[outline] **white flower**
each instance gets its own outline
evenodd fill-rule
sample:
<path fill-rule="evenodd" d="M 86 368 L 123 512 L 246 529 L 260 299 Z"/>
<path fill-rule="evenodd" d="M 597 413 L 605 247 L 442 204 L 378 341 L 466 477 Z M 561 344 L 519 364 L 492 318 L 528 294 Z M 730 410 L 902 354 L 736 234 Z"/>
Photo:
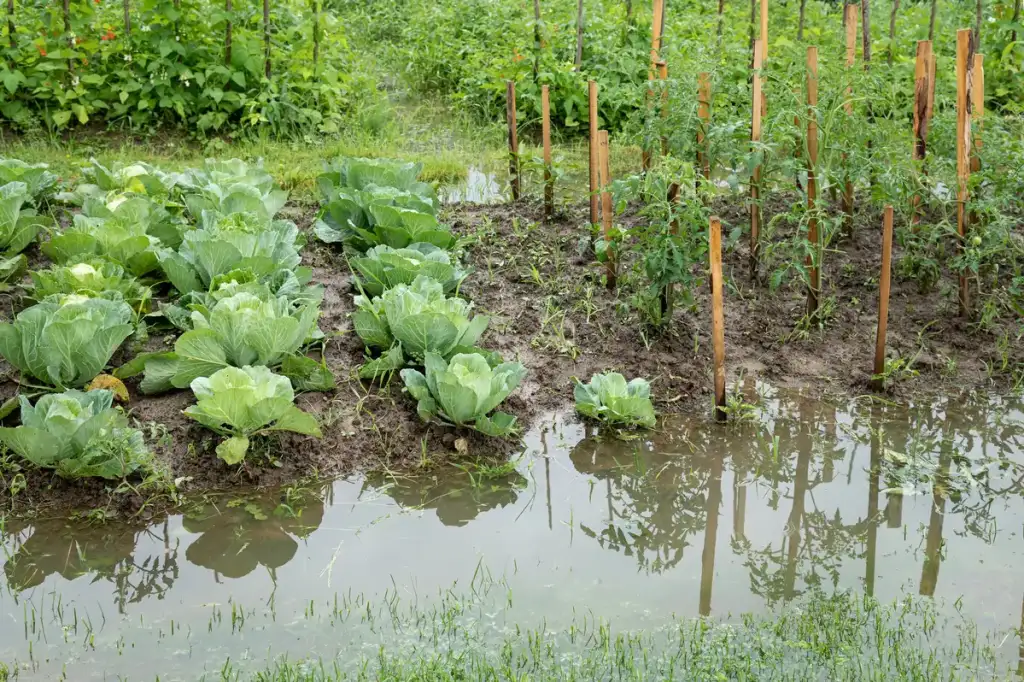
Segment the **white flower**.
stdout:
<path fill-rule="evenodd" d="M 79 79 L 78 76 L 73 76 L 72 81 L 71 80 L 72 84 L 73 87 L 77 87 L 79 83 Z"/>
<path fill-rule="evenodd" d="M 142 32 L 149 32 L 151 29 L 149 25 L 143 25 L 141 29 Z"/>
<path fill-rule="evenodd" d="M 75 278 L 81 280 L 87 277 L 95 275 L 96 271 L 94 267 L 86 263 L 79 263 L 68 269 Z"/>
<path fill-rule="evenodd" d="M 131 62 L 132 60 L 132 58 L 130 54 L 125 54 L 124 56 L 124 60 L 127 62 Z"/>
<path fill-rule="evenodd" d="M 189 87 L 190 83 L 189 80 L 185 79 L 183 83 L 185 88 Z"/>

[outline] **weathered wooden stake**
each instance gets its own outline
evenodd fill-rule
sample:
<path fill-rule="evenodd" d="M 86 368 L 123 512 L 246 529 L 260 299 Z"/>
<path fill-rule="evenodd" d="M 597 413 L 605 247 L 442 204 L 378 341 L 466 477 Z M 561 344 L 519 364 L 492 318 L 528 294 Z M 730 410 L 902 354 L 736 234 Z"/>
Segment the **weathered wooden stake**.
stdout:
<path fill-rule="evenodd" d="M 648 113 L 648 124 L 651 123 L 651 111 L 654 101 L 654 82 L 658 75 L 658 64 L 660 60 L 659 54 L 661 47 L 662 27 L 664 7 L 664 0 L 653 0 L 652 10 L 653 14 L 649 72 L 648 77 L 647 107 Z M 645 172 L 651 168 L 652 153 L 651 148 L 653 141 L 649 138 L 644 141 L 642 153 L 642 168 Z"/>
<path fill-rule="evenodd" d="M 816 205 L 817 193 L 816 170 L 818 159 L 818 130 L 816 109 L 818 97 L 818 52 L 816 46 L 808 46 L 807 51 L 807 102 L 808 108 L 807 139 L 806 143 L 808 152 L 807 164 L 808 172 L 807 189 L 808 223 L 808 239 L 811 247 L 806 263 L 809 276 L 809 282 L 807 298 L 807 315 L 816 316 L 818 311 L 820 290 L 820 268 L 821 246 L 818 231 L 818 221 L 816 215 Z"/>
<path fill-rule="evenodd" d="M 873 371 L 873 385 L 876 390 L 882 390 L 884 386 L 884 379 L 886 352 L 886 340 L 891 278 L 891 257 L 893 226 L 893 208 L 890 204 L 884 210 L 883 229 L 882 258 L 880 277 L 880 287 L 877 330 Z"/>
<path fill-rule="evenodd" d="M 918 41 L 915 68 L 915 77 L 913 119 L 913 135 L 914 139 L 913 158 L 924 172 L 924 161 L 926 157 L 928 124 L 929 120 L 928 113 L 930 69 L 932 45 L 930 41 Z M 920 219 L 919 207 L 921 198 L 915 194 L 912 199 L 913 208 L 912 215 L 912 224 L 917 224 Z"/>
<path fill-rule="evenodd" d="M 515 81 L 508 81 L 506 95 L 509 155 L 509 167 L 511 191 L 513 201 L 518 201 L 520 197 L 521 186 L 520 181 L 518 146 Z"/>
<path fill-rule="evenodd" d="M 927 116 L 929 121 L 933 118 L 934 112 L 935 91 L 937 67 L 937 56 L 934 49 L 930 52 L 929 69 L 929 88 L 928 97 Z M 930 44 L 933 41 L 929 39 Z"/>
<path fill-rule="evenodd" d="M 263 0 L 263 26 L 264 48 L 264 73 L 267 80 L 271 79 L 271 33 L 270 10 L 270 5 L 269 0 Z"/>
<path fill-rule="evenodd" d="M 232 55 L 232 32 L 233 24 L 231 19 L 232 11 L 232 0 L 225 0 L 225 13 L 227 17 L 225 29 L 225 65 L 230 67 Z"/>
<path fill-rule="evenodd" d="M 596 225 L 599 220 L 598 173 L 599 161 L 598 120 L 598 87 L 596 81 L 590 80 L 588 84 L 589 118 L 590 204 L 590 223 Z"/>
<path fill-rule="evenodd" d="M 611 190 L 610 154 L 609 133 L 603 130 L 598 132 L 599 142 L 599 181 L 601 193 L 602 233 L 607 246 L 606 257 L 607 286 L 610 290 L 615 288 L 617 279 L 616 258 L 612 240 L 614 213 Z"/>
<path fill-rule="evenodd" d="M 709 145 L 706 140 L 711 114 L 711 81 L 709 72 L 701 72 L 698 76 L 698 109 L 697 154 L 698 165 L 705 181 L 709 181 L 711 173 L 710 168 L 710 153 Z M 698 189 L 701 183 L 698 178 Z"/>
<path fill-rule="evenodd" d="M 982 146 L 981 134 L 982 130 L 984 113 L 984 55 L 977 52 L 974 56 L 971 78 L 972 89 L 971 96 L 971 114 L 973 129 L 973 140 L 971 162 L 971 173 L 980 172 L 981 162 L 980 154 Z"/>
<path fill-rule="evenodd" d="M 667 64 L 663 59 L 657 63 L 658 77 L 662 87 L 660 116 L 662 120 L 661 150 L 662 156 L 668 156 L 668 139 L 664 132 L 664 122 L 668 117 L 669 97 L 667 79 L 668 75 L 667 68 Z"/>
<path fill-rule="evenodd" d="M 852 72 L 856 57 L 858 19 L 860 4 L 846 4 L 844 10 L 846 14 L 845 28 L 846 36 L 846 67 L 848 73 Z M 853 183 L 849 173 L 847 153 L 842 154 L 845 178 L 842 202 L 842 211 L 844 215 L 844 233 L 847 237 L 853 234 L 853 213 L 854 191 Z M 852 97 L 852 85 L 847 87 L 847 100 L 845 106 L 846 114 L 852 116 L 853 112 Z"/>
<path fill-rule="evenodd" d="M 760 203 L 760 185 L 762 173 L 762 166 L 759 162 L 754 168 L 750 186 L 750 253 L 749 260 L 751 279 L 755 281 L 758 279 L 759 263 L 759 238 L 762 215 Z M 754 45 L 754 54 L 752 84 L 752 114 L 751 137 L 752 147 L 755 151 L 761 139 L 761 97 L 762 87 L 760 71 L 763 63 L 763 43 L 759 38 Z"/>
<path fill-rule="evenodd" d="M 763 43 L 762 54 L 763 59 L 768 59 L 768 47 L 769 43 L 768 34 L 768 0 L 759 0 L 760 4 L 760 36 L 759 36 Z"/>
<path fill-rule="evenodd" d="M 554 211 L 554 179 L 552 163 L 551 134 L 550 109 L 549 85 L 542 85 L 542 136 L 545 186 L 544 195 L 544 206 L 545 216 L 550 218 Z"/>
<path fill-rule="evenodd" d="M 968 189 L 970 171 L 969 154 L 972 145 L 970 99 L 970 63 L 972 44 L 972 30 L 962 29 L 957 32 L 956 72 L 957 90 L 956 100 L 957 114 L 956 142 L 957 194 L 957 227 L 959 239 L 959 248 L 962 252 L 966 245 Z M 970 309 L 969 286 L 966 270 L 961 270 L 959 278 L 959 311 L 961 316 L 968 316 Z"/>
<path fill-rule="evenodd" d="M 712 320 L 714 371 L 715 417 L 718 422 L 727 420 L 726 400 L 725 351 L 723 293 L 721 247 L 721 224 L 718 217 L 711 217 L 709 246 L 710 260 L 712 300 Z"/>
<path fill-rule="evenodd" d="M 579 70 L 581 66 L 583 49 L 585 25 L 585 17 L 584 0 L 578 0 L 577 9 L 576 32 L 576 46 L 574 60 L 574 64 L 575 70 Z"/>

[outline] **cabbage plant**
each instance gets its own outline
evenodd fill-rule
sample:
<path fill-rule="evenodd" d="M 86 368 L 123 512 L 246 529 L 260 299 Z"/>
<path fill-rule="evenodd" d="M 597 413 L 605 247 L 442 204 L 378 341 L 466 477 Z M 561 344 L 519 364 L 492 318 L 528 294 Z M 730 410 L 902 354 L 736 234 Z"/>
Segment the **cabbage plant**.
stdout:
<path fill-rule="evenodd" d="M 122 411 L 112 407 L 113 395 L 109 390 L 88 391 L 69 390 L 63 393 L 43 395 L 34 406 L 23 396 L 19 396 L 21 425 L 14 428 L 0 428 L 0 440 L 6 447 L 37 467 L 55 469 L 58 474 L 66 478 L 97 477 L 109 479 L 122 479 L 138 469 L 149 466 L 151 458 L 142 434 L 130 426 Z"/>
<path fill-rule="evenodd" d="M 219 434 L 229 437 L 217 446 L 216 451 L 219 458 L 231 465 L 241 462 L 247 453 L 251 436 L 280 431 L 287 431 L 319 437 L 321 433 L 317 420 L 294 405 L 294 392 L 288 377 L 273 374 L 266 366 L 248 366 L 239 368 L 231 367 L 222 369 L 209 376 L 194 379 L 190 384 L 198 403 L 185 409 L 185 415 Z"/>
<path fill-rule="evenodd" d="M 223 160 L 207 159 L 202 168 L 188 170 L 178 176 L 178 183 L 184 196 L 185 204 L 193 218 L 198 221 L 207 210 L 222 214 L 245 213 L 255 214 L 266 220 L 272 219 L 287 203 L 288 192 L 279 188 L 271 175 L 264 170 L 261 163 L 251 165 L 238 159 Z"/>
<path fill-rule="evenodd" d="M 161 249 L 158 254 L 160 266 L 173 286 L 182 294 L 208 290 L 215 279 L 234 270 L 249 270 L 258 276 L 268 276 L 278 271 L 295 269 L 301 262 L 299 251 L 303 243 L 296 225 L 288 221 L 271 220 L 254 213 L 237 213 L 225 215 L 208 211 L 203 214 L 203 227 L 186 233 L 178 249 Z"/>
<path fill-rule="evenodd" d="M 34 210 L 24 208 L 25 204 L 30 201 L 31 197 L 28 187 L 24 182 L 10 182 L 0 187 L 0 250 L 9 256 L 17 255 L 26 248 L 36 238 L 43 219 L 37 215 Z"/>
<path fill-rule="evenodd" d="M 65 296 L 51 296 L 19 313 L 13 323 L 0 323 L 0 354 L 14 367 L 37 380 L 60 388 L 81 387 L 101 373 L 118 347 L 133 331 L 133 310 L 123 301 L 72 294 Z"/>
<path fill-rule="evenodd" d="M 418 181 L 423 164 L 389 159 L 373 159 L 353 157 L 342 157 L 328 163 L 324 172 L 317 179 L 318 186 L 326 198 L 339 188 L 362 190 L 374 187 L 388 187 L 419 196 L 436 206 L 436 198 L 432 185 Z"/>
<path fill-rule="evenodd" d="M 149 231 L 160 232 L 167 215 L 147 198 L 121 195 L 106 203 L 89 199 L 82 213 L 74 215 L 72 226 L 43 244 L 41 249 L 50 259 L 59 264 L 75 263 L 95 257 L 101 257 L 120 264 L 133 276 L 140 277 L 158 269 L 157 251 L 162 245 L 161 240 Z"/>
<path fill-rule="evenodd" d="M 447 251 L 431 244 L 415 243 L 405 248 L 397 249 L 384 245 L 377 246 L 370 249 L 362 256 L 353 258 L 349 261 L 358 274 L 357 285 L 362 291 L 371 296 L 379 296 L 385 290 L 401 284 L 411 284 L 417 276 L 425 276 L 442 284 L 446 293 L 455 290 L 468 275 L 468 271 L 459 268 Z"/>
<path fill-rule="evenodd" d="M 425 374 L 413 369 L 402 370 L 401 376 L 410 395 L 418 401 L 417 412 L 425 422 L 436 418 L 453 425 L 470 427 L 490 436 L 506 436 L 514 433 L 516 417 L 500 412 L 490 414 L 520 383 L 526 372 L 522 364 L 515 362 L 504 363 L 492 368 L 482 356 L 477 354 L 457 354 L 448 362 L 438 354 L 428 352 L 425 359 Z"/>
<path fill-rule="evenodd" d="M 577 381 L 574 391 L 576 409 L 582 415 L 611 424 L 652 428 L 656 425 L 656 417 L 650 396 L 650 384 L 640 377 L 628 382 L 621 374 L 611 372 L 602 374 L 595 374 L 588 385 Z"/>
<path fill-rule="evenodd" d="M 475 345 L 489 324 L 489 316 L 471 316 L 472 304 L 458 297 L 445 297 L 443 284 L 420 274 L 411 285 L 399 285 L 387 290 L 380 297 L 355 296 L 354 301 L 357 309 L 353 314 L 353 324 L 356 332 L 368 347 L 386 350 L 398 342 L 406 356 L 421 362 L 429 351 L 447 358 L 457 347 Z"/>
<path fill-rule="evenodd" d="M 127 274 L 122 266 L 102 259 L 92 259 L 71 264 L 30 272 L 32 285 L 28 293 L 33 300 L 40 301 L 51 295 L 81 294 L 97 298 L 106 292 L 116 292 L 138 312 L 148 312 L 152 296 L 151 289 L 139 283 L 137 279 Z"/>
<path fill-rule="evenodd" d="M 145 375 L 140 388 L 144 393 L 154 393 L 189 386 L 196 377 L 207 377 L 228 366 L 262 365 L 276 368 L 306 344 L 323 336 L 317 326 L 320 311 L 318 304 L 306 301 L 296 302 L 285 296 L 274 296 L 264 284 L 260 289 L 241 291 L 215 301 L 212 307 L 194 305 L 190 317 L 192 328 L 177 339 L 173 352 L 152 355 L 145 360 Z"/>
<path fill-rule="evenodd" d="M 321 216 L 314 226 L 314 233 L 323 241 L 329 243 L 341 243 L 350 248 L 362 251 L 381 244 L 396 248 L 403 248 L 415 243 L 428 243 L 443 249 L 451 249 L 457 240 L 448 227 L 440 224 L 428 205 L 417 196 L 395 190 L 374 188 L 366 191 L 341 190 L 325 205 Z"/>
<path fill-rule="evenodd" d="M 44 163 L 30 164 L 15 158 L 0 158 L 0 185 L 5 185 L 11 182 L 20 182 L 25 184 L 31 201 L 37 205 L 48 198 L 58 180 L 57 176 L 49 171 L 48 165 Z"/>

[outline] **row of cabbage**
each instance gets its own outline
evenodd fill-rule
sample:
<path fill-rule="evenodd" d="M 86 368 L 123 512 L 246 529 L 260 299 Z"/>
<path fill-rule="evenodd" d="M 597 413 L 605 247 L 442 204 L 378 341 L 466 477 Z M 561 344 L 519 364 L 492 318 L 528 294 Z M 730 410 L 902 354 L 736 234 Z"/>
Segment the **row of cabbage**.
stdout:
<path fill-rule="evenodd" d="M 424 421 L 471 428 L 491 436 L 508 436 L 516 430 L 516 417 L 495 409 L 518 387 L 526 372 L 521 362 L 506 362 L 499 354 L 478 345 L 489 324 L 488 316 L 473 314 L 473 304 L 460 296 L 461 285 L 470 273 L 459 262 L 462 244 L 450 228 L 438 221 L 438 200 L 431 185 L 418 181 L 421 165 L 394 160 L 346 159 L 335 160 L 317 180 L 323 203 L 322 216 L 313 229 L 321 241 L 342 246 L 354 275 L 354 299 L 353 328 L 366 347 L 367 360 L 360 370 L 362 379 L 387 382 L 398 372 L 408 393 L 417 401 L 417 412 Z"/>
<path fill-rule="evenodd" d="M 295 391 L 327 390 L 335 384 L 324 362 L 311 359 L 303 351 L 324 337 L 318 326 L 323 289 L 310 283 L 311 271 L 300 266 L 303 238 L 295 224 L 277 217 L 288 196 L 260 166 L 237 161 L 208 161 L 200 168 L 172 174 L 141 163 L 110 170 L 95 161 L 82 172 L 86 182 L 61 192 L 56 178 L 44 165 L 0 159 L 0 230 L 3 252 L 0 269 L 6 288 L 18 288 L 26 305 L 11 321 L 0 324 L 0 354 L 18 372 L 19 396 L 6 402 L 3 417 L 19 406 L 21 426 L 0 429 L 0 443 L 36 466 L 54 469 L 64 477 L 91 476 L 118 479 L 140 469 L 159 467 L 140 433 L 114 403 L 129 399 L 122 380 L 141 375 L 140 389 L 144 394 L 191 388 L 196 400 L 184 414 L 225 438 L 215 450 L 230 465 L 242 461 L 249 450 L 249 437 L 280 430 L 320 436 L 317 420 L 294 405 Z M 23 276 L 28 262 L 23 252 L 35 242 L 52 265 Z M 127 361 L 106 375 L 114 356 Z M 170 351 L 159 341 L 178 335 Z"/>

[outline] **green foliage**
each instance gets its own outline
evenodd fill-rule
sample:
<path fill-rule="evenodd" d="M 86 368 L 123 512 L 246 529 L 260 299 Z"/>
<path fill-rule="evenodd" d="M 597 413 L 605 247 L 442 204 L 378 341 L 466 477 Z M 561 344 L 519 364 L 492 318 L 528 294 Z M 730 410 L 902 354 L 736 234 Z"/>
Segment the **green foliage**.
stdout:
<path fill-rule="evenodd" d="M 321 432 L 315 418 L 293 405 L 294 395 L 292 386 L 287 377 L 273 374 L 268 368 L 246 366 L 241 368 L 229 367 L 220 370 L 208 377 L 198 377 L 190 383 L 198 402 L 184 411 L 188 417 L 219 434 L 229 437 L 216 447 L 217 456 L 230 465 L 239 464 L 248 452 L 251 437 L 279 431 L 287 431 L 319 437 Z"/>
<path fill-rule="evenodd" d="M 621 374 L 610 372 L 603 374 L 595 374 L 587 385 L 576 380 L 574 392 L 576 411 L 585 416 L 614 425 L 637 426 L 652 429 L 656 423 L 656 417 L 650 396 L 650 384 L 645 379 L 637 378 L 628 382 Z"/>
<path fill-rule="evenodd" d="M 515 429 L 515 417 L 501 412 L 490 414 L 520 383 L 527 370 L 518 362 L 503 363 L 494 368 L 479 354 L 456 354 L 449 363 L 437 353 L 427 352 L 425 359 L 425 374 L 413 369 L 402 370 L 401 375 L 409 394 L 418 401 L 417 412 L 426 422 L 436 417 L 455 426 L 469 426 L 487 435 L 500 437 L 512 434 Z"/>
<path fill-rule="evenodd" d="M 29 295 L 34 301 L 40 301 L 50 296 L 57 295 L 79 294 L 91 297 L 100 297 L 106 292 L 116 292 L 138 312 L 148 312 L 152 298 L 152 290 L 125 272 L 124 268 L 117 264 L 100 259 L 91 260 L 29 272 L 32 282 Z"/>
<path fill-rule="evenodd" d="M 149 468 L 151 457 L 140 431 L 129 427 L 126 418 L 121 411 L 112 407 L 113 394 L 105 389 L 86 392 L 70 390 L 63 393 L 43 395 L 34 407 L 25 396 L 19 396 L 22 425 L 12 428 L 0 428 L 0 442 L 36 467 L 54 469 L 60 476 L 68 478 L 99 477 L 109 479 L 121 479 L 142 468 Z"/>
<path fill-rule="evenodd" d="M 47 384 L 60 388 L 81 387 L 101 373 L 118 347 L 133 331 L 133 310 L 123 301 L 72 294 L 65 296 L 52 296 L 18 314 L 14 322 L 0 323 L 0 355 L 21 372 Z"/>
<path fill-rule="evenodd" d="M 12 182 L 21 182 L 25 184 L 32 203 L 38 206 L 49 199 L 58 180 L 57 176 L 49 171 L 49 166 L 44 163 L 30 164 L 15 158 L 0 158 L 0 185 L 6 185 Z"/>
<path fill-rule="evenodd" d="M 177 176 L 176 181 L 184 197 L 184 201 L 193 219 L 199 221 L 207 210 L 223 214 L 243 213 L 256 215 L 259 221 L 266 222 L 273 218 L 287 202 L 288 192 L 279 188 L 271 175 L 264 170 L 261 162 L 253 165 L 238 159 L 225 160 L 207 159 L 201 169 L 191 169 Z"/>
<path fill-rule="evenodd" d="M 193 328 L 181 335 L 176 342 L 174 352 L 153 354 L 145 359 L 145 375 L 140 387 L 145 394 L 188 387 L 195 378 L 208 376 L 224 368 L 257 365 L 279 367 L 288 357 L 296 354 L 305 344 L 322 337 L 317 325 L 321 290 L 301 300 L 275 295 L 266 284 L 255 284 L 244 287 L 230 287 L 222 293 L 231 292 L 227 297 L 211 296 L 212 306 L 196 303 L 191 306 L 190 322 Z"/>
<path fill-rule="evenodd" d="M 18 254 L 34 241 L 39 230 L 42 220 L 32 209 L 24 208 L 24 205 L 33 199 L 27 184 L 18 180 L 0 186 L 0 250 L 9 256 Z"/>
<path fill-rule="evenodd" d="M 429 352 L 447 357 L 459 347 L 474 346 L 489 324 L 489 318 L 485 316 L 471 316 L 472 304 L 459 298 L 445 296 L 443 285 L 422 275 L 416 278 L 411 285 L 399 285 L 386 291 L 379 297 L 371 299 L 365 296 L 355 296 L 356 309 L 352 318 L 355 331 L 368 347 L 387 350 L 397 342 L 406 356 L 421 363 Z"/>
<path fill-rule="evenodd" d="M 208 290 L 215 279 L 236 270 L 248 270 L 260 277 L 269 276 L 281 270 L 292 270 L 302 262 L 299 253 L 303 241 L 295 224 L 289 221 L 274 220 L 257 212 L 237 212 L 225 214 L 204 210 L 202 214 L 202 227 L 186 232 L 177 250 L 161 249 L 158 253 L 159 264 L 168 279 L 181 294 Z"/>
<path fill-rule="evenodd" d="M 288 0 L 270 5 L 272 41 L 269 65 L 264 60 L 262 16 L 256 4 L 228 9 L 218 0 L 183 3 L 158 0 L 123 9 L 119 3 L 72 2 L 64 14 L 60 4 L 45 6 L 17 3 L 9 19 L 16 32 L 0 46 L 0 113 L 13 127 L 30 133 L 98 123 L 146 132 L 170 124 L 200 137 L 237 131 L 244 134 L 290 138 L 339 132 L 357 105 L 377 100 L 376 88 L 345 39 L 346 26 L 320 4 Z M 124 26 L 124 11 L 130 12 L 131 31 Z M 224 39 L 230 24 L 231 39 Z"/>
<path fill-rule="evenodd" d="M 379 296 L 386 290 L 401 284 L 410 284 L 420 275 L 441 283 L 446 294 L 454 291 L 468 275 L 468 271 L 461 269 L 448 252 L 432 244 L 414 243 L 405 248 L 395 249 L 386 245 L 377 246 L 368 250 L 365 255 L 350 259 L 350 263 L 358 274 L 358 287 L 369 296 Z"/>

